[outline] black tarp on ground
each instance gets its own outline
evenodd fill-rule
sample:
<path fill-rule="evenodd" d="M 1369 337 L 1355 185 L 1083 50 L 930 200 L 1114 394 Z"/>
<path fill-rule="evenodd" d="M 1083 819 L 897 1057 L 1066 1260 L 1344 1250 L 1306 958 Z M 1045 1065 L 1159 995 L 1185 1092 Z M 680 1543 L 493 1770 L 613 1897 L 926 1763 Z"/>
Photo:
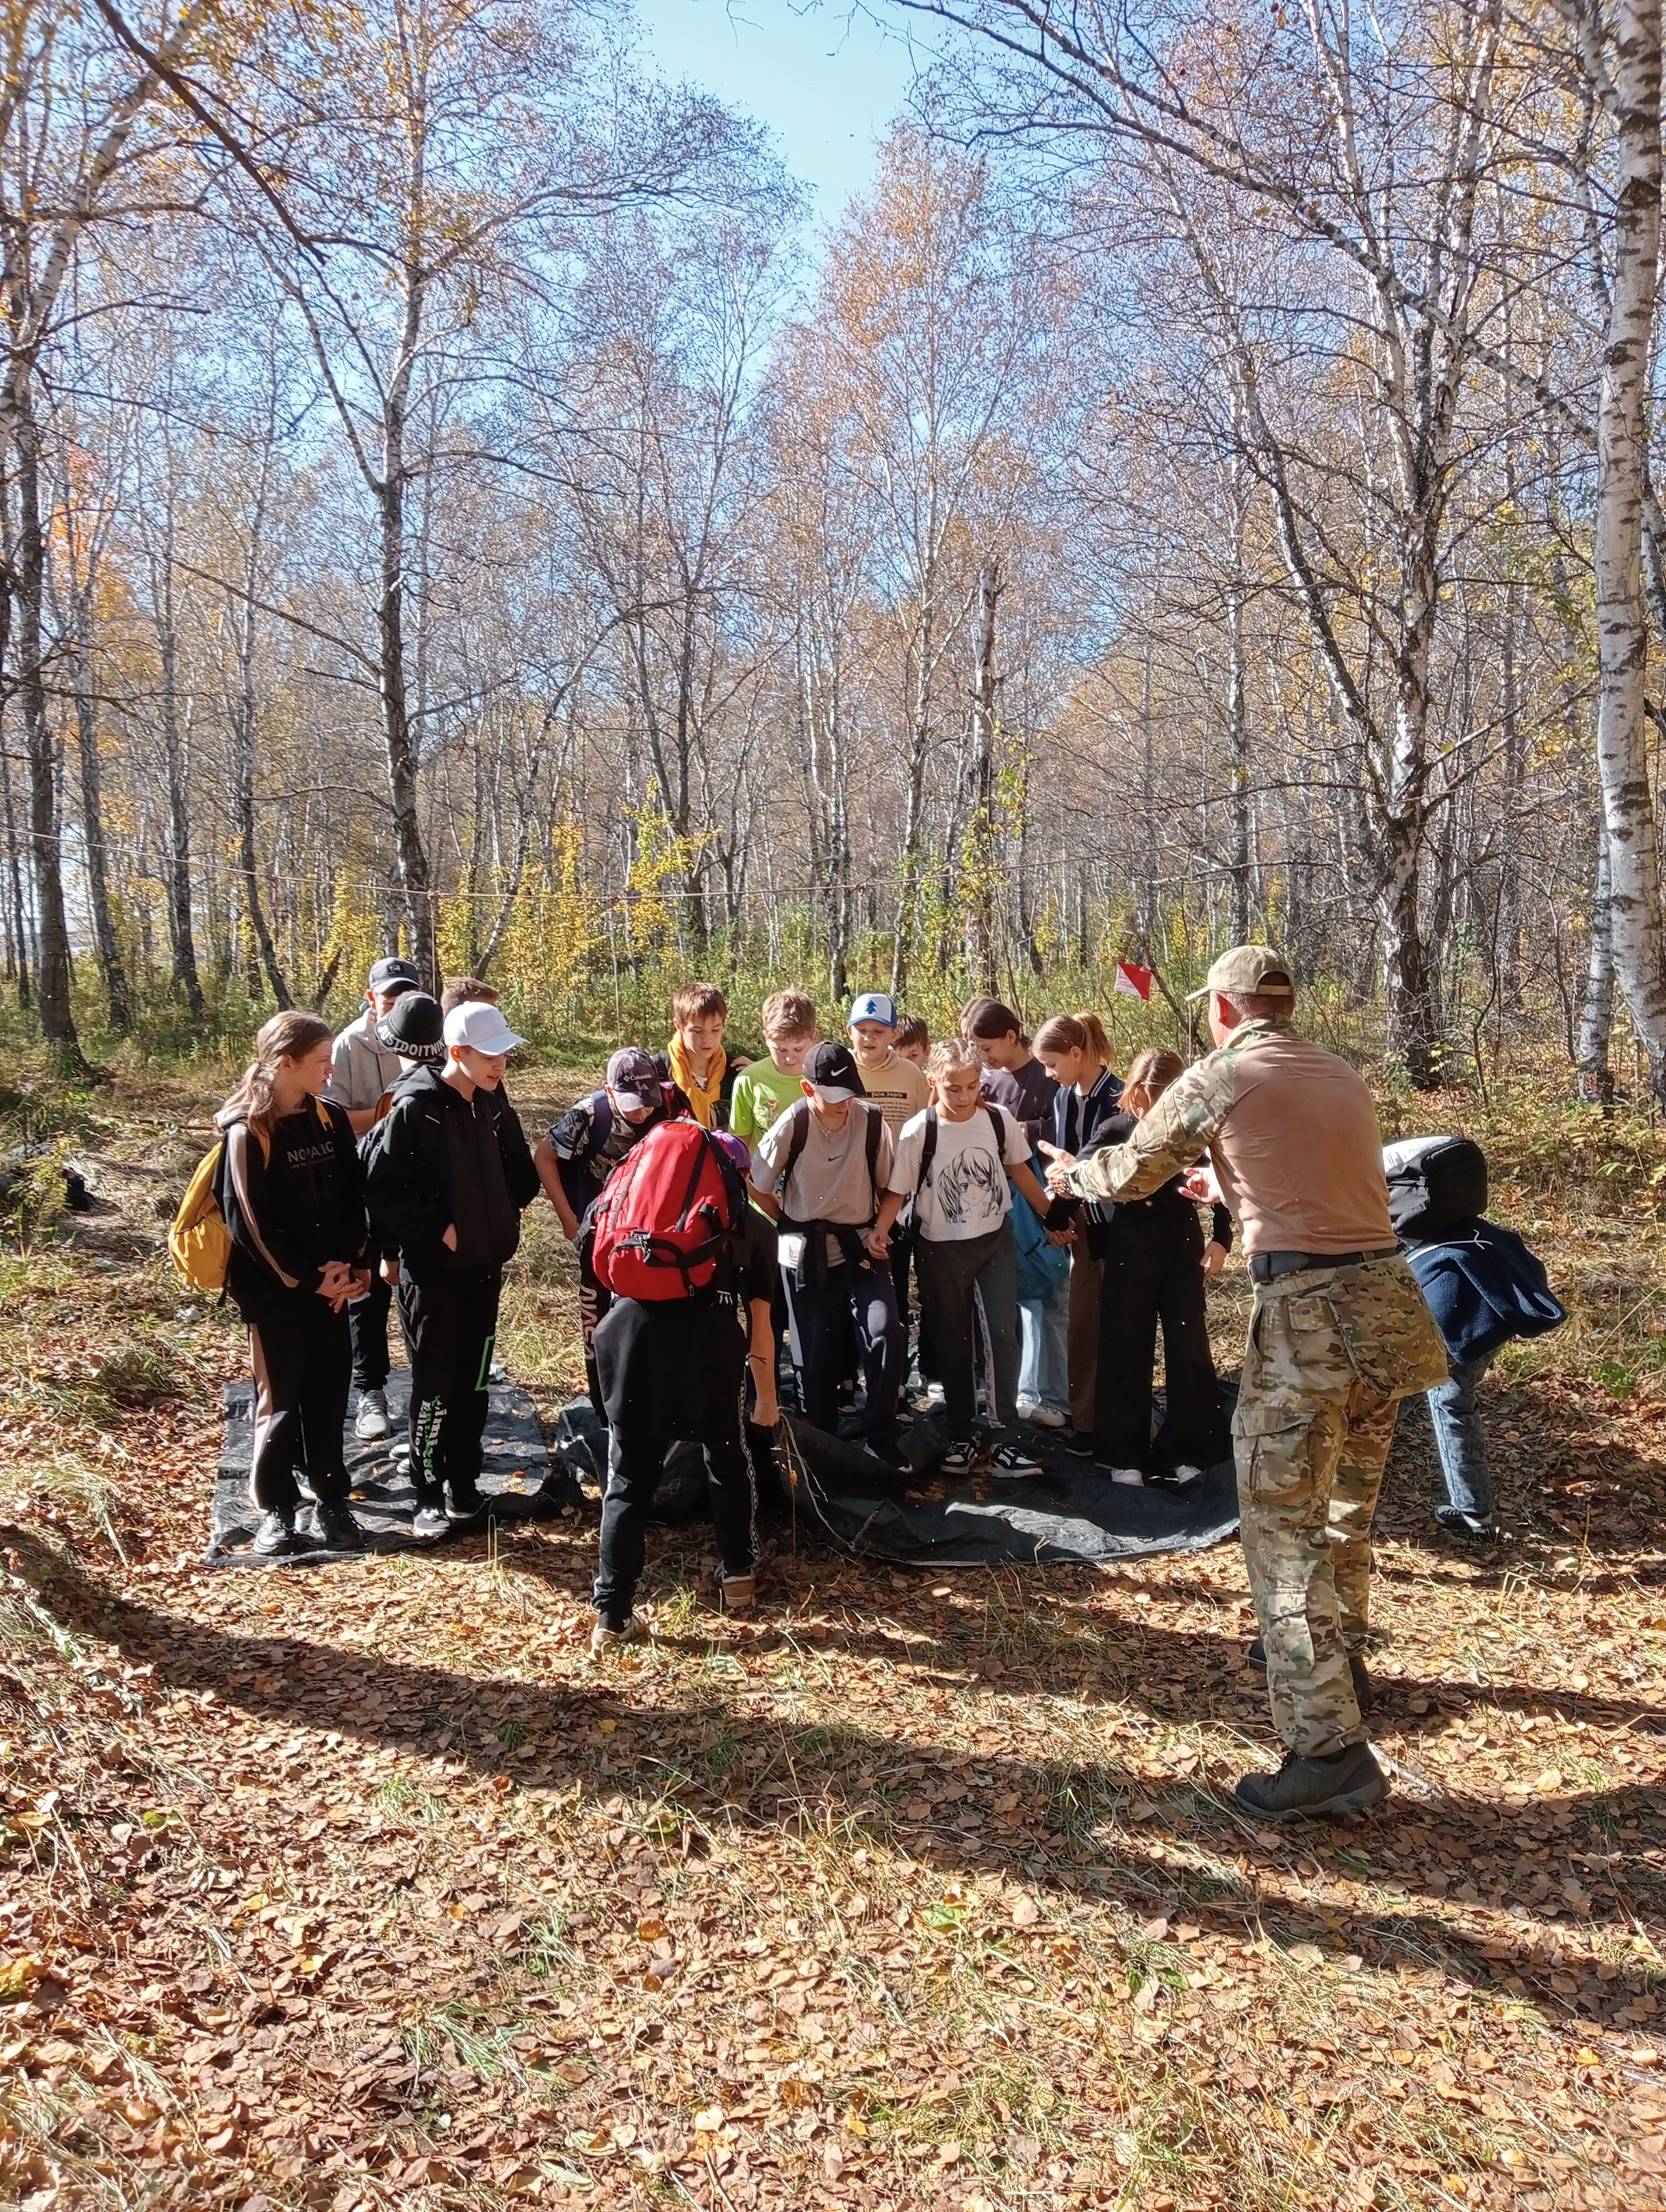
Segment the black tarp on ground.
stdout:
<path fill-rule="evenodd" d="M 852 1554 L 935 1567 L 988 1565 L 1008 1562 L 1091 1561 L 1208 1548 L 1234 1535 L 1239 1524 L 1236 1480 L 1230 1455 L 1183 1490 L 1114 1486 L 1105 1473 L 1064 1451 L 1060 1431 L 1028 1430 L 1024 1439 L 1044 1468 L 1042 1476 L 1018 1482 L 933 1477 L 930 1463 L 945 1439 L 935 1423 L 921 1421 L 910 1434 L 904 1449 L 919 1474 L 890 1476 L 854 1442 L 828 1436 L 788 1418 L 800 1514 Z M 1236 1380 L 1220 1384 L 1224 1419 L 1236 1402 Z"/>
<path fill-rule="evenodd" d="M 564 1464 L 550 1462 L 531 1399 L 513 1383 L 491 1387 L 480 1487 L 488 1503 L 481 1516 L 453 1526 L 453 1534 L 479 1533 L 490 1519 L 545 1518 L 582 1499 L 580 1486 Z M 356 1555 L 315 1547 L 281 1561 L 257 1559 L 249 1549 L 260 1516 L 249 1498 L 248 1482 L 252 1446 L 254 1385 L 250 1381 L 224 1387 L 227 1423 L 216 1484 L 211 1536 L 204 1563 L 217 1566 L 264 1567 L 276 1565 L 320 1564 Z M 352 1509 L 374 1553 L 429 1547 L 412 1545 L 410 1530 L 415 1500 L 409 1477 L 391 1456 L 390 1445 L 405 1431 L 409 1408 L 410 1370 L 396 1370 L 390 1376 L 387 1393 L 392 1426 L 390 1438 L 363 1443 L 354 1436 L 350 1410 L 345 1427 L 346 1461 L 354 1493 Z M 303 1508 L 296 1528 L 305 1533 L 307 1509 Z"/>
<path fill-rule="evenodd" d="M 1066 1454 L 1059 1432 L 1038 1430 L 1025 1432 L 1045 1473 L 1025 1482 L 939 1479 L 931 1471 L 947 1439 L 937 1422 L 921 1419 L 906 1433 L 904 1448 L 915 1472 L 895 1473 L 868 1456 L 859 1441 L 830 1437 L 789 1414 L 777 1460 L 793 1476 L 788 1494 L 802 1533 L 816 1533 L 854 1555 L 940 1567 L 1031 1561 L 1097 1560 L 1207 1548 L 1234 1535 L 1238 1520 L 1235 1474 L 1229 1455 L 1184 1490 L 1119 1487 L 1093 1465 Z M 563 1407 L 556 1428 L 556 1449 L 587 1486 L 599 1491 L 605 1460 L 605 1431 L 587 1401 Z M 675 1522 L 697 1517 L 706 1510 L 703 1463 L 696 1447 L 673 1446 L 656 1501 L 654 1518 Z M 1221 1384 L 1224 1422 L 1237 1398 L 1236 1382 Z"/>

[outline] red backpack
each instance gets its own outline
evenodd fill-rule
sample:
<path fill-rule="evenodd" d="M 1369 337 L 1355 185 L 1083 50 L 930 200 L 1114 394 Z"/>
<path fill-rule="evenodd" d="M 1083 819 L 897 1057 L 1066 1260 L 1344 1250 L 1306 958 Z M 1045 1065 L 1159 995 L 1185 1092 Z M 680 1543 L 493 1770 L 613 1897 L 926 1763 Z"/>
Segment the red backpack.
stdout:
<path fill-rule="evenodd" d="M 738 1170 L 713 1136 L 693 1119 L 678 1119 L 650 1130 L 614 1172 L 592 1211 L 594 1234 L 591 1262 L 599 1281 L 617 1296 L 649 1303 L 681 1298 L 713 1285 L 719 1266 L 743 1219 L 746 1199 Z"/>

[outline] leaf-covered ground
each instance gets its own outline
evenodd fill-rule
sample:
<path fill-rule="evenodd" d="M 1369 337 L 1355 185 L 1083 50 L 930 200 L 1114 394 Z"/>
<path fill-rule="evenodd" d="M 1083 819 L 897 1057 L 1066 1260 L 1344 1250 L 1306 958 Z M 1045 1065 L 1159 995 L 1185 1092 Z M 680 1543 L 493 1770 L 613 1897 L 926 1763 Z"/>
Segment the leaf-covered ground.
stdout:
<path fill-rule="evenodd" d="M 759 1620 L 739 1627 L 711 1613 L 699 1532 L 654 1531 L 646 1595 L 653 1641 L 605 1670 L 587 1656 L 594 1512 L 425 1555 L 310 1571 L 203 1571 L 219 1382 L 241 1364 L 227 1317 L 191 1311 L 159 1249 L 165 1218 L 200 1149 L 204 1096 L 157 1087 L 101 1094 L 58 1125 L 104 1202 L 64 1237 L 36 1213 L 32 1249 L 0 1276 L 0 2199 L 67 2205 L 693 2204 L 702 2207 L 1430 2206 L 1639 2207 L 1666 2202 L 1666 2067 L 1661 2063 L 1666 1535 L 1666 1275 L 1649 1131 L 1523 1107 L 1492 1131 L 1499 1214 L 1529 1232 L 1576 1314 L 1568 1330 L 1500 1360 L 1486 1406 L 1510 1543 L 1461 1553 L 1432 1531 L 1431 1446 L 1419 1407 L 1403 1419 L 1380 1516 L 1377 1739 L 1396 1781 L 1385 1808 L 1335 1827 L 1265 1835 L 1233 1814 L 1231 1782 L 1273 1751 L 1237 1549 L 1129 1568 L 928 1574 L 848 1562 L 775 1528 Z M 534 1218 L 508 1306 L 502 1353 L 548 1409 L 575 1381 L 571 1271 L 548 1210 Z M 1241 1334 L 1245 1281 L 1235 1268 L 1216 1309 L 1223 1358 Z"/>

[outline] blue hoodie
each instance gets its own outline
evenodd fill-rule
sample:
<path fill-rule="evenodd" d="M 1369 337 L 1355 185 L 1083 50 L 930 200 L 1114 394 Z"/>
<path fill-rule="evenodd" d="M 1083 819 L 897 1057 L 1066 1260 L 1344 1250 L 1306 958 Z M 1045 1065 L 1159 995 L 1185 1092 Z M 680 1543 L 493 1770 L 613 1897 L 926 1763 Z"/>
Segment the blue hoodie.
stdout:
<path fill-rule="evenodd" d="M 1452 1224 L 1437 1241 L 1407 1243 L 1406 1257 L 1422 1289 L 1453 1360 L 1466 1363 L 1489 1356 L 1511 1338 L 1531 1338 L 1556 1328 L 1566 1319 L 1566 1313 L 1549 1289 L 1545 1268 L 1517 1235 L 1480 1217 Z"/>

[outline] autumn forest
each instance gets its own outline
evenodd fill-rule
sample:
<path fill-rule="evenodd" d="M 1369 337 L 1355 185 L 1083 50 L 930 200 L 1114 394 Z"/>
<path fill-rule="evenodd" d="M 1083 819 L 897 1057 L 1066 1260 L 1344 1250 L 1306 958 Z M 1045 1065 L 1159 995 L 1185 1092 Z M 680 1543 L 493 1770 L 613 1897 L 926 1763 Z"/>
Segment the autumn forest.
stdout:
<path fill-rule="evenodd" d="M 1592 1098 L 1609 1091 L 1615 978 L 1648 1070 L 1666 1070 L 1666 976 L 1655 792 L 1666 554 L 1651 447 L 1659 67 L 1593 7 L 1414 6 L 1389 19 L 1331 6 L 1073 10 L 1067 32 L 1031 0 L 929 0 L 937 59 L 883 148 L 871 191 L 818 224 L 759 125 L 640 70 L 628 15 L 532 0 L 423 0 L 342 17 L 303 5 L 140 17 L 38 3 L 9 11 L 0 157 L 5 276 L 0 963 L 16 1015 L 61 1054 L 242 1035 L 272 1006 L 351 999 L 366 953 L 397 940 L 424 965 L 488 971 L 541 1036 L 660 997 L 667 967 L 793 975 L 836 995 L 871 981 L 935 1003 L 976 988 L 1098 991 L 1122 952 L 1189 987 L 1213 944 L 1271 935 L 1417 1085 L 1436 1083 L 1524 1030 L 1556 1041 Z"/>

